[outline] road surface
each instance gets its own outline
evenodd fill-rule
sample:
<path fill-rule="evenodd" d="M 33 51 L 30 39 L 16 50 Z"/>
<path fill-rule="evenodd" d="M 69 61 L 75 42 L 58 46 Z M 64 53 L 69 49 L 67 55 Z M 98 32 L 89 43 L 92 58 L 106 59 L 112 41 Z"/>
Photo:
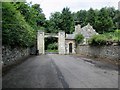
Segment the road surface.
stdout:
<path fill-rule="evenodd" d="M 3 77 L 3 82 L 2 80 L 3 86 L 2 84 L 3 88 L 118 88 L 118 71 L 116 67 L 113 67 L 107 64 L 102 63 L 97 61 L 94 61 L 90 59 L 83 58 L 79 58 L 75 56 L 69 55 L 68 55 L 48 54 L 46 55 L 42 55 L 33 57 L 28 59 L 21 64 L 12 69 L 4 76 Z"/>

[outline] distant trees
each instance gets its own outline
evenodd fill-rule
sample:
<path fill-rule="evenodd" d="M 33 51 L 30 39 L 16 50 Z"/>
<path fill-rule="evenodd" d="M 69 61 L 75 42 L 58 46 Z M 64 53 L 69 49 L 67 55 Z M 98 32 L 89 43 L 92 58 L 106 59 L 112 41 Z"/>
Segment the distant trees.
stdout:
<path fill-rule="evenodd" d="M 50 20 L 48 20 L 50 27 L 47 31 L 51 32 L 55 32 L 55 33 L 59 31 L 59 30 L 63 30 L 67 33 L 71 33 L 74 32 L 74 26 L 75 22 L 79 22 L 80 23 L 82 27 L 88 24 L 89 22 L 92 25 L 95 30 L 99 33 L 109 32 L 113 31 L 117 28 L 120 28 L 119 25 L 120 27 L 119 19 L 120 21 L 119 17 L 120 12 L 113 7 L 108 7 L 110 8 L 105 7 L 100 9 L 101 10 L 95 9 L 95 10 L 91 8 L 88 10 L 81 10 L 77 12 L 74 12 L 72 13 L 69 8 L 65 7 L 67 8 L 63 8 L 62 12 L 56 12 L 51 14 Z M 51 27 L 51 31 L 50 29 Z"/>
<path fill-rule="evenodd" d="M 86 25 L 86 22 L 85 22 L 87 15 L 87 11 L 85 10 L 81 10 L 75 13 L 73 13 L 74 21 L 79 21 L 79 23 L 82 27 Z"/>
<path fill-rule="evenodd" d="M 100 33 L 108 32 L 112 30 L 113 26 L 113 22 L 111 17 L 109 15 L 109 13 L 108 13 L 106 8 L 102 8 L 99 12 L 96 20 L 96 25 L 95 23 L 96 27 L 96 31 Z"/>
<path fill-rule="evenodd" d="M 61 23 L 62 25 L 61 13 L 60 12 L 56 12 L 53 14 L 52 12 L 51 15 L 50 20 L 47 21 L 47 26 L 46 24 L 47 28 L 48 31 L 46 32 L 53 33 L 57 33 L 60 29 L 61 31 L 61 26 L 62 28 Z"/>
<path fill-rule="evenodd" d="M 62 24 L 61 22 L 62 26 L 61 24 L 61 30 L 64 30 L 67 34 L 68 32 L 68 34 L 73 32 L 74 30 L 74 21 L 73 16 L 71 12 L 68 7 L 64 8 L 63 8 L 61 17 L 62 19 Z"/>
<path fill-rule="evenodd" d="M 85 18 L 85 22 L 84 20 L 85 24 L 90 23 L 93 27 L 94 28 L 95 28 L 95 24 L 97 16 L 96 13 L 97 15 L 96 11 L 91 8 L 87 11 L 87 13 Z"/>
<path fill-rule="evenodd" d="M 70 8 L 65 7 L 67 8 L 63 8 L 62 12 L 56 12 L 51 14 L 50 20 L 47 21 L 49 28 L 48 30 L 48 27 L 46 32 L 52 32 L 56 33 L 60 30 L 62 30 L 69 34 L 70 32 L 71 34 L 74 30 L 74 19 L 72 14 L 70 10 L 68 9 Z"/>
<path fill-rule="evenodd" d="M 118 29 L 120 29 L 120 11 L 118 10 L 117 9 L 114 19 L 113 17 L 114 24 L 115 22 L 115 27 Z"/>
<path fill-rule="evenodd" d="M 119 17 L 118 13 L 117 15 L 118 11 L 117 9 L 116 11 L 114 7 L 108 7 L 110 8 L 105 7 L 103 8 L 102 8 L 99 10 L 95 9 L 97 10 L 93 10 L 91 7 L 88 11 L 84 10 L 81 10 L 76 13 L 74 13 L 74 20 L 79 21 L 82 27 L 83 26 L 87 25 L 87 23 L 89 23 L 94 27 L 92 28 L 96 28 L 94 29 L 99 33 L 109 32 L 115 30 L 117 27 L 116 23 L 118 22 L 117 20 L 119 19 L 115 19 L 115 17 Z"/>

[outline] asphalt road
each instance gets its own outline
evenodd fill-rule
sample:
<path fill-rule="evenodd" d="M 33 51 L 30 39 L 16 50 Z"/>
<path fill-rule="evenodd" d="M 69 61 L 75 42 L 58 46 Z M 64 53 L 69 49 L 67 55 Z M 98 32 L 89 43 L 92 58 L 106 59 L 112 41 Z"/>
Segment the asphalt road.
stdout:
<path fill-rule="evenodd" d="M 3 77 L 2 84 L 3 88 L 118 88 L 118 74 L 117 67 L 111 66 L 110 65 L 84 58 L 79 58 L 75 56 L 67 55 L 47 54 L 49 55 L 44 55 L 32 57 L 25 61 L 21 64 L 12 69 L 4 76 Z"/>

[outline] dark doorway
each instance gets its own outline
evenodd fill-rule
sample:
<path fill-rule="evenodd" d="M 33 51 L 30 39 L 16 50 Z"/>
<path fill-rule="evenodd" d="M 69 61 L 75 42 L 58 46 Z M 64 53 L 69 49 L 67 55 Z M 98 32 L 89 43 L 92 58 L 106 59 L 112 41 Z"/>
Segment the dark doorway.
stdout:
<path fill-rule="evenodd" d="M 72 53 L 72 43 L 70 43 L 69 46 L 69 53 Z"/>

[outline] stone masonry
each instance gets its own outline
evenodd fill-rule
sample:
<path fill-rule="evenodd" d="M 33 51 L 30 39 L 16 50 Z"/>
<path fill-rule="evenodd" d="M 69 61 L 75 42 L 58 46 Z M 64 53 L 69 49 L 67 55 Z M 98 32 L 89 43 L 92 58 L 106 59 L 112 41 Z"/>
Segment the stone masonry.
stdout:
<path fill-rule="evenodd" d="M 2 61 L 3 67 L 6 66 L 7 66 L 11 65 L 15 63 L 19 60 L 24 59 L 24 58 L 29 56 L 30 53 L 30 49 L 28 48 L 23 48 L 15 47 L 17 48 L 6 47 L 2 46 Z"/>
<path fill-rule="evenodd" d="M 44 45 L 44 38 L 47 37 L 57 37 L 58 39 L 58 53 L 61 54 L 71 54 L 69 53 L 74 54 L 76 53 L 75 35 L 80 33 L 81 34 L 85 37 L 84 38 L 83 44 L 87 44 L 87 40 L 93 36 L 93 35 L 98 34 L 88 22 L 88 25 L 85 26 L 81 28 L 81 26 L 79 24 L 75 26 L 75 32 L 72 34 L 66 34 L 66 36 L 64 31 L 59 31 L 58 35 L 54 35 L 48 34 L 47 35 L 43 32 L 45 31 L 39 30 L 38 29 L 37 42 L 37 49 L 39 52 L 39 54 L 45 54 Z M 72 44 L 72 47 L 70 47 L 70 44 Z M 72 52 L 68 51 L 72 49 Z"/>
<path fill-rule="evenodd" d="M 95 57 L 106 58 L 113 60 L 118 60 L 119 59 L 120 61 L 120 51 L 119 53 L 120 49 L 120 46 L 108 45 L 110 46 L 95 46 L 83 45 L 79 45 L 77 48 L 77 54 L 79 54 L 89 56 Z"/>
<path fill-rule="evenodd" d="M 39 52 L 39 54 L 45 54 L 44 40 L 45 37 L 51 37 L 51 35 L 45 35 L 44 31 L 39 30 L 38 32 L 37 39 L 37 49 Z M 56 37 L 58 38 L 58 48 L 59 54 L 65 54 L 65 32 L 61 31 L 60 31 L 57 36 L 56 35 L 52 35 L 52 37 Z"/>

